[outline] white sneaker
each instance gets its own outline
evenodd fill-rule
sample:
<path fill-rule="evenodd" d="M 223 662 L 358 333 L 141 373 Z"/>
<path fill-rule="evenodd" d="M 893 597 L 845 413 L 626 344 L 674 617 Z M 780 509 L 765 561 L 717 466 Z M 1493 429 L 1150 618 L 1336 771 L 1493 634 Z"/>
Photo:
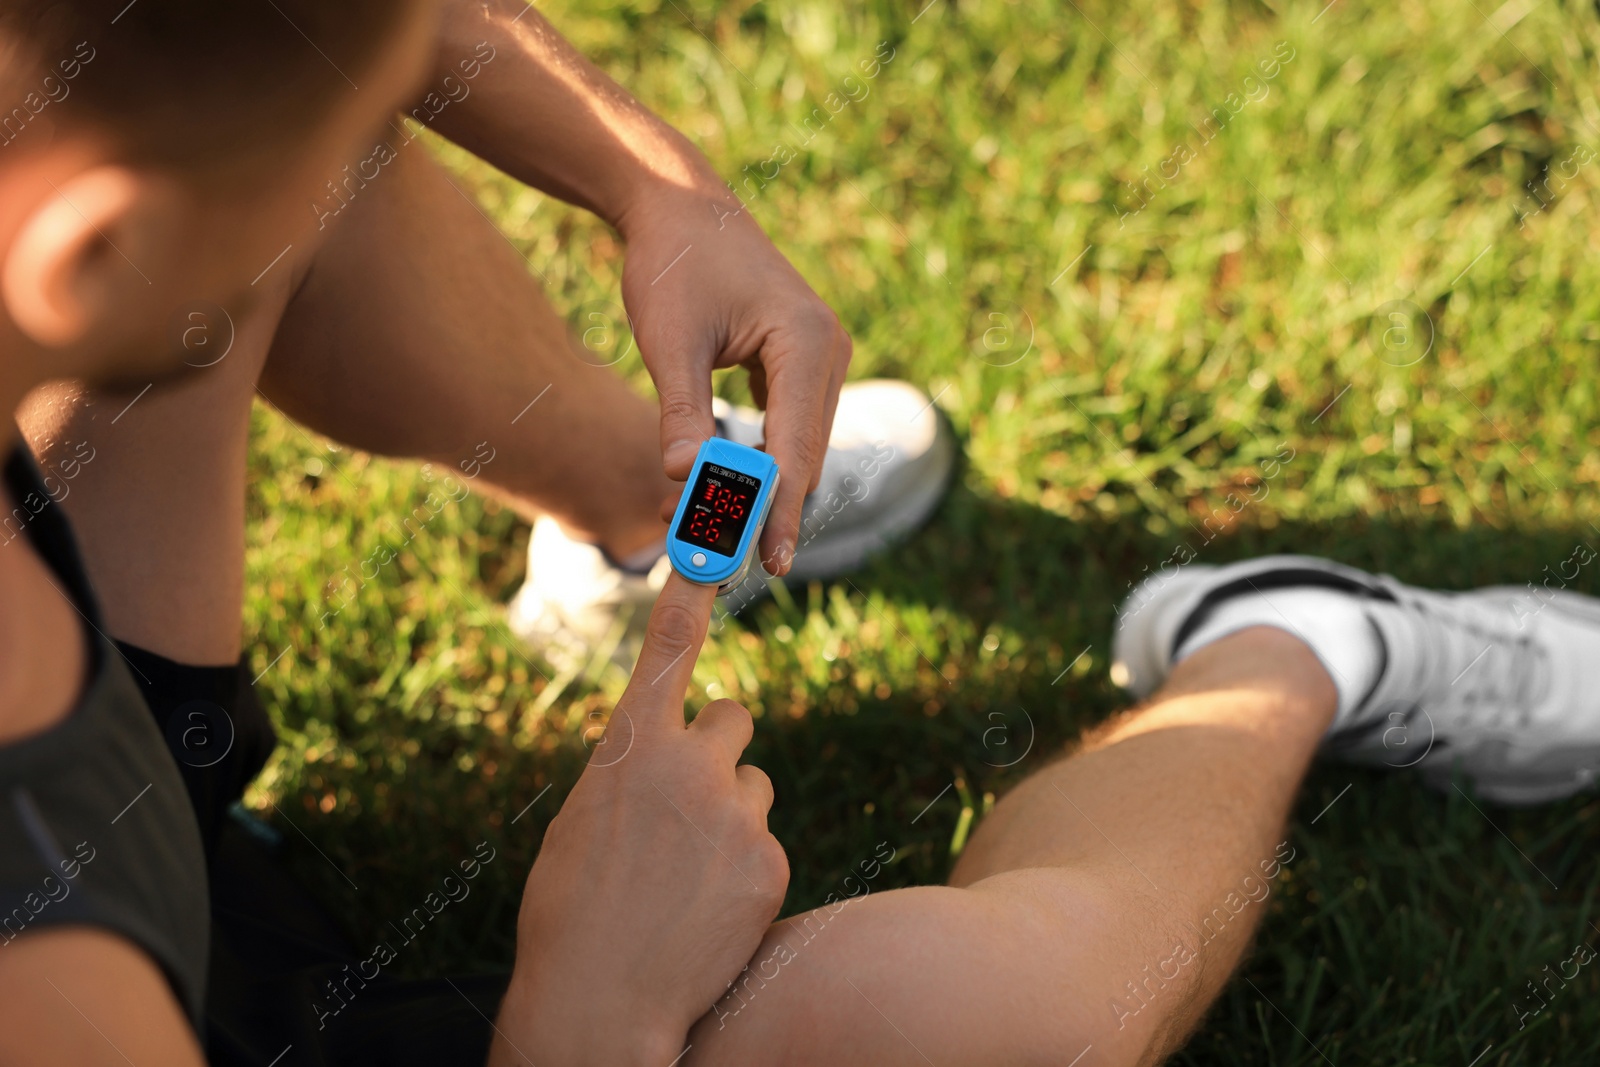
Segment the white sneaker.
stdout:
<path fill-rule="evenodd" d="M 842 389 L 818 487 L 805 501 L 794 562 L 787 579 L 797 581 L 824 580 L 857 570 L 875 553 L 915 530 L 930 516 L 947 491 L 957 454 L 954 436 L 927 394 L 908 384 L 888 379 L 847 383 Z M 627 668 L 636 660 L 647 615 L 671 569 L 664 555 L 645 573 L 626 571 L 611 562 L 597 546 L 570 539 L 554 520 L 542 516 L 532 527 L 526 581 L 509 605 L 509 626 L 518 637 L 560 669 L 575 671 L 598 652 Z M 757 447 L 763 442 L 764 413 L 714 400 L 719 436 Z M 768 594 L 769 575 L 759 567 L 719 601 L 722 611 L 735 614 Z"/>
<path fill-rule="evenodd" d="M 1417 767 L 1429 785 L 1447 790 L 1458 770 L 1484 798 L 1507 805 L 1536 804 L 1590 789 L 1600 776 L 1600 601 L 1565 591 L 1541 591 L 1536 600 L 1525 587 L 1495 587 L 1460 593 L 1433 592 L 1314 557 L 1276 556 L 1220 567 L 1186 566 L 1148 578 L 1121 607 L 1113 654 L 1112 681 L 1147 697 L 1169 673 L 1173 653 L 1219 603 L 1237 595 L 1306 586 L 1345 593 L 1358 603 L 1384 653 L 1376 680 L 1329 733 L 1323 749 L 1330 756 L 1374 766 Z M 1371 640 L 1373 635 L 1355 634 L 1350 640 Z"/>
<path fill-rule="evenodd" d="M 548 516 L 539 516 L 533 524 L 528 549 L 527 577 L 508 607 L 508 627 L 532 651 L 538 653 L 561 672 L 575 675 L 597 652 L 629 670 L 642 646 L 644 623 L 672 568 L 664 553 L 646 573 L 627 571 L 613 563 L 598 546 L 572 539 Z"/>

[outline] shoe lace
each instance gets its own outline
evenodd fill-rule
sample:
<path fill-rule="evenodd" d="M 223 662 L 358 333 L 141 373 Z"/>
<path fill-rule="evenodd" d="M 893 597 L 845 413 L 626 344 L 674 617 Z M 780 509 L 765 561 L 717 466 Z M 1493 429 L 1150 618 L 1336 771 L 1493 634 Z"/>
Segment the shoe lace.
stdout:
<path fill-rule="evenodd" d="M 1527 726 L 1547 696 L 1550 683 L 1549 654 L 1530 629 L 1521 627 L 1496 607 L 1469 599 L 1446 596 L 1407 597 L 1403 599 L 1407 617 L 1422 631 L 1413 646 L 1420 653 L 1423 684 L 1418 691 L 1433 693 L 1453 712 L 1452 717 L 1460 725 L 1495 730 Z"/>

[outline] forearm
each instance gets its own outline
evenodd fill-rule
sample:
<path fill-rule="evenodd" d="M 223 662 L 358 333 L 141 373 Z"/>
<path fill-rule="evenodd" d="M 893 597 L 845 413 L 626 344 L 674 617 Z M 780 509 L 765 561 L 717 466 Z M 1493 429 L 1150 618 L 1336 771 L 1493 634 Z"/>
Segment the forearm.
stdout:
<path fill-rule="evenodd" d="M 476 76 L 429 124 L 433 129 L 516 178 L 592 212 L 626 234 L 628 216 L 642 202 L 676 190 L 731 199 L 731 194 L 701 153 L 687 139 L 653 114 L 568 44 L 541 15 L 518 0 L 446 0 L 435 81 L 462 77 L 459 65 L 465 58 L 491 56 Z M 492 53 L 479 49 L 486 42 Z"/>
<path fill-rule="evenodd" d="M 673 1061 L 685 1044 L 684 1029 L 656 1021 L 647 1005 L 624 997 L 599 1004 L 577 992 L 572 982 L 559 983 L 556 990 L 529 977 L 521 959 L 500 1009 L 487 1067 L 525 1067 L 529 1063 L 547 1067 L 660 1067 Z"/>

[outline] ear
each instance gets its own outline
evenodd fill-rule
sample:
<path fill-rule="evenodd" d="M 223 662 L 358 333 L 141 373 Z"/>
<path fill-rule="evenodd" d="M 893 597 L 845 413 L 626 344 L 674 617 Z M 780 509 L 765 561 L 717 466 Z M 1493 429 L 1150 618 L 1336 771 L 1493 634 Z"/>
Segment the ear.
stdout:
<path fill-rule="evenodd" d="M 42 347 L 64 347 L 103 331 L 138 301 L 148 302 L 152 282 L 144 270 L 154 270 L 171 246 L 176 203 L 165 182 L 120 166 L 95 166 L 52 185 L 20 227 L 0 263 L 0 299 L 15 325 Z"/>

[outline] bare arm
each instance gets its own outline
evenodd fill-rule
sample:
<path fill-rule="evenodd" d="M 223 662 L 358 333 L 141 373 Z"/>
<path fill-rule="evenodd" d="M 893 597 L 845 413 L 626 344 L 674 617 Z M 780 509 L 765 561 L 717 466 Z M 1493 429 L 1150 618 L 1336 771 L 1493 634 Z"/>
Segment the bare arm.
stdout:
<path fill-rule="evenodd" d="M 127 940 L 105 931 L 87 927 L 66 927 L 22 935 L 0 949 L 0 1063 L 24 1067 L 120 1067 L 128 1063 L 197 1067 L 204 1062 L 198 1043 L 169 986 L 152 960 Z"/>
<path fill-rule="evenodd" d="M 665 474 L 680 481 L 686 478 L 700 444 L 714 433 L 710 380 L 713 369 L 744 366 L 756 401 L 767 409 L 766 446 L 784 472 L 762 540 L 762 560 L 771 574 L 784 574 L 792 563 L 805 494 L 816 485 L 852 346 L 837 317 L 775 247 L 698 150 L 566 43 L 544 19 L 520 0 L 447 0 L 434 79 L 417 116 L 444 135 L 515 177 L 593 212 L 613 225 L 629 245 L 621 288 L 629 320 L 661 399 L 661 449 Z"/>
<path fill-rule="evenodd" d="M 728 189 L 699 151 L 687 139 L 647 109 L 563 39 L 544 17 L 520 0 L 446 0 L 435 79 L 428 87 L 445 99 L 459 95 L 429 123 L 437 131 L 520 180 L 588 210 L 623 231 L 627 216 L 642 200 L 667 187 L 694 192 L 738 206 Z M 482 66 L 462 68 L 461 63 L 475 59 Z M 482 72 L 469 80 L 464 75 L 473 68 Z M 443 83 L 453 77 L 461 89 Z"/>

